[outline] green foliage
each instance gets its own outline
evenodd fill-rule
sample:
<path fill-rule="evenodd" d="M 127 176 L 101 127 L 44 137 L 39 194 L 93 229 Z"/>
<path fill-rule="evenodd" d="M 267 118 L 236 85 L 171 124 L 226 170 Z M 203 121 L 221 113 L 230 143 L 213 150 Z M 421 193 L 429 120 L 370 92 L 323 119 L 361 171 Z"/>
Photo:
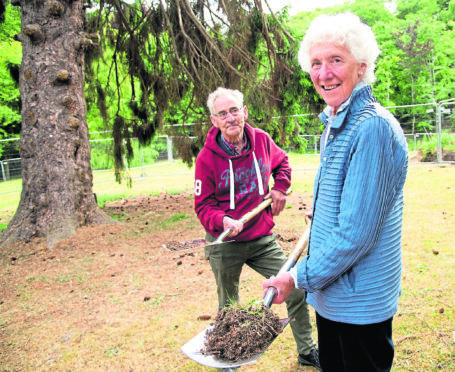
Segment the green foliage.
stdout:
<path fill-rule="evenodd" d="M 302 71 L 297 60 L 299 44 L 312 19 L 322 13 L 350 10 L 357 14 L 372 27 L 382 51 L 376 66 L 375 95 L 384 106 L 406 105 L 414 103 L 435 102 L 451 97 L 455 84 L 455 47 L 455 0 L 397 0 L 394 14 L 387 9 L 388 0 L 359 0 L 290 17 L 286 9 L 276 13 L 276 19 L 260 12 L 253 1 L 223 2 L 206 9 L 202 2 L 191 2 L 191 11 L 181 2 L 166 0 L 166 12 L 161 8 L 159 2 L 130 1 L 126 2 L 109 0 L 103 2 L 91 1 L 102 5 L 87 10 L 87 32 L 100 34 L 99 47 L 86 50 L 86 89 L 87 119 L 90 132 L 113 131 L 115 142 L 93 144 L 93 169 L 118 168 L 118 180 L 123 179 L 126 166 L 139 166 L 141 157 L 155 160 L 160 150 L 150 139 L 159 134 L 181 136 L 175 142 L 182 157 L 189 167 L 203 145 L 210 125 L 205 102 L 208 93 L 220 85 L 241 89 L 245 94 L 245 103 L 249 108 L 251 124 L 269 132 L 274 140 L 283 147 L 292 146 L 303 152 L 307 144 L 298 134 L 321 134 L 321 124 L 316 115 L 300 116 L 309 113 L 319 113 L 326 105 L 315 90 L 308 74 Z M 19 89 L 12 75 L 21 63 L 21 46 L 13 37 L 20 32 L 20 8 L 8 4 L 5 9 L 5 23 L 0 24 L 0 137 L 19 135 L 21 118 Z M 433 131 L 431 118 L 415 119 L 403 117 L 406 131 Z M 219 18 L 215 13 L 216 6 L 227 17 Z M 282 27 L 290 33 L 292 37 L 287 37 Z M 131 138 L 138 138 L 141 147 Z"/>
<path fill-rule="evenodd" d="M 418 143 L 417 148 L 418 150 L 422 150 L 423 153 L 431 152 L 434 153 L 436 152 L 438 139 L 437 136 L 431 136 L 425 140 Z M 455 151 L 455 135 L 450 133 L 443 133 L 441 137 L 441 144 L 443 149 L 450 151 Z"/>
<path fill-rule="evenodd" d="M 131 148 L 134 156 L 127 160 L 128 166 L 129 168 L 133 168 L 142 166 L 145 164 L 153 164 L 158 159 L 159 155 L 167 150 L 166 142 L 156 141 L 148 146 L 144 147 L 136 140 L 131 140 Z M 115 169 L 115 162 L 112 154 L 113 144 L 111 139 L 107 139 L 105 140 L 95 141 L 91 143 L 91 165 L 93 170 Z"/>
<path fill-rule="evenodd" d="M 0 22 L 0 42 L 12 40 L 15 35 L 21 32 L 20 8 L 13 6 L 8 2 L 8 3 L 5 9 L 5 13 L 4 22 Z"/>
<path fill-rule="evenodd" d="M 371 26 L 376 36 L 380 48 L 382 52 L 378 59 L 376 69 L 377 82 L 374 87 L 375 94 L 380 102 L 385 106 L 408 105 L 416 103 L 431 103 L 446 99 L 450 96 L 455 84 L 455 73 L 453 67 L 453 63 L 455 56 L 454 48 L 451 44 L 454 36 L 454 21 L 447 16 L 454 13 L 454 1 L 438 0 L 396 0 L 396 9 L 393 14 L 384 6 L 390 2 L 383 0 L 357 0 L 343 7 L 344 10 L 350 10 L 357 14 Z M 411 124 L 403 129 L 408 132 L 432 130 L 431 120 L 418 120 L 412 117 Z"/>
<path fill-rule="evenodd" d="M 88 121 L 100 128 L 104 123 L 113 128 L 115 169 L 125 169 L 124 158 L 130 159 L 134 151 L 129 144 L 131 137 L 136 137 L 142 145 L 148 145 L 153 137 L 160 131 L 171 135 L 194 136 L 196 140 L 175 142 L 189 167 L 203 145 L 209 127 L 202 125 L 208 118 L 206 106 L 207 95 L 219 85 L 242 89 L 256 125 L 267 130 L 279 144 L 284 145 L 292 142 L 296 147 L 302 144 L 297 135 L 301 129 L 296 121 L 278 120 L 270 122 L 273 116 L 288 116 L 305 107 L 308 93 L 298 82 L 308 82 L 307 78 L 300 79 L 302 73 L 296 58 L 297 47 L 294 40 L 284 28 L 289 15 L 286 11 L 278 13 L 275 17 L 261 13 L 256 1 L 222 2 L 209 6 L 202 2 L 192 3 L 169 0 L 163 8 L 159 2 L 144 3 L 137 1 L 126 3 L 106 1 L 98 11 L 88 14 L 88 32 L 101 32 L 101 52 L 90 52 L 87 59 L 87 80 Z M 171 126 L 164 129 L 163 123 L 180 124 L 189 122 L 196 124 L 189 127 L 181 126 Z"/>
<path fill-rule="evenodd" d="M 21 117 L 20 113 L 21 105 L 20 94 L 18 86 L 18 71 L 21 60 L 21 47 L 20 43 L 14 40 L 14 36 L 20 33 L 20 13 L 17 7 L 8 5 L 5 10 L 5 18 L 8 22 L 0 23 L 0 138 L 12 137 L 20 133 Z"/>

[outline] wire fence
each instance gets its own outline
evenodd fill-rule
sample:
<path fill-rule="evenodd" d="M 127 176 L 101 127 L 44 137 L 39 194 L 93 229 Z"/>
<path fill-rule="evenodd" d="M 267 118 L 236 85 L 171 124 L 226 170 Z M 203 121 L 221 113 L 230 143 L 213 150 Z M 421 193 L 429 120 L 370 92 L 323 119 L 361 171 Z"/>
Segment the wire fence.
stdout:
<path fill-rule="evenodd" d="M 437 162 L 455 162 L 455 117 L 455 99 L 440 102 L 439 104 L 422 104 L 410 106 L 387 107 L 397 118 L 406 132 L 405 134 L 410 152 L 419 152 L 413 156 L 420 157 L 422 161 Z M 157 136 L 148 147 L 141 146 L 137 140 L 133 139 L 132 143 L 135 156 L 128 163 L 128 168 L 132 169 L 141 168 L 141 174 L 146 175 L 146 167 L 162 162 L 171 162 L 180 157 L 178 152 L 173 144 L 173 136 Z M 92 169 L 94 172 L 114 169 L 113 146 L 113 138 L 106 138 L 109 134 L 105 132 L 93 132 L 90 141 Z M 19 138 L 0 140 L 0 180 L 5 181 L 21 177 L 21 162 L 19 150 Z M 299 151 L 299 153 L 317 155 L 319 152 L 321 134 L 299 135 L 304 145 Z M 317 114 L 303 114 L 286 117 L 273 118 L 281 121 L 281 125 L 287 125 L 286 121 L 293 121 L 305 129 L 311 121 L 319 120 Z M 289 152 L 297 150 L 291 146 L 284 149 Z M 192 124 L 186 124 L 187 128 Z"/>

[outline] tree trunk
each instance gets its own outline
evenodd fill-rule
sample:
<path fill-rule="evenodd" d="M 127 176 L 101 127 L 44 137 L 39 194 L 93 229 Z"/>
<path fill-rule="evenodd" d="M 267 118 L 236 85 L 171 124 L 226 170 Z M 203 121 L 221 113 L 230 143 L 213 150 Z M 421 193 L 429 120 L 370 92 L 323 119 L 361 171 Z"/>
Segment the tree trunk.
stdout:
<path fill-rule="evenodd" d="M 92 192 L 93 175 L 91 169 L 88 126 L 86 120 L 86 109 L 84 91 L 84 48 L 90 44 L 84 31 L 85 11 L 82 0 L 20 0 L 21 12 L 23 57 L 20 72 L 20 90 L 22 101 L 22 130 L 20 144 L 23 183 L 20 203 L 14 217 L 2 237 L 4 245 L 20 241 L 27 241 L 33 237 L 45 236 L 48 248 L 52 248 L 56 242 L 75 233 L 78 227 L 89 224 L 104 223 L 113 221 L 98 207 Z"/>

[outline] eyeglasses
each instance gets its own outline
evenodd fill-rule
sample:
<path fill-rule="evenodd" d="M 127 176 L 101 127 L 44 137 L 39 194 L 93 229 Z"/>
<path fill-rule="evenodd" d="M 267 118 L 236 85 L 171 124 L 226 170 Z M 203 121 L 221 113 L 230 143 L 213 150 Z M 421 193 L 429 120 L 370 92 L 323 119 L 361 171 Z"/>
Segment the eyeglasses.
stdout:
<path fill-rule="evenodd" d="M 228 116 L 228 114 L 230 114 L 234 117 L 236 117 L 240 115 L 242 107 L 232 107 L 234 108 L 230 108 L 228 112 L 224 111 L 222 111 L 216 114 L 213 114 L 213 116 L 217 117 L 222 120 L 225 120 Z"/>

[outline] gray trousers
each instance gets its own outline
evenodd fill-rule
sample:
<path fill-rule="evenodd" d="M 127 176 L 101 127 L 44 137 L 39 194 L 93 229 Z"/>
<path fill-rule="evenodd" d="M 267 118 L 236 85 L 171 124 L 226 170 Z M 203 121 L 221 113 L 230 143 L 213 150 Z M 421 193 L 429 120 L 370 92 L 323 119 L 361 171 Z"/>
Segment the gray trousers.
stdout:
<path fill-rule="evenodd" d="M 218 306 L 219 310 L 233 302 L 239 302 L 239 285 L 242 268 L 245 264 L 266 278 L 276 275 L 287 258 L 284 252 L 276 241 L 276 235 L 270 235 L 252 241 L 244 242 L 229 242 L 205 247 L 205 258 L 209 261 L 216 280 L 218 297 Z M 295 318 L 290 324 L 299 354 L 308 354 L 311 349 L 315 347 L 309 309 L 304 297 L 304 291 L 295 288 L 287 298 L 286 303 L 288 316 Z M 214 242 L 215 237 L 207 234 L 206 239 Z"/>

